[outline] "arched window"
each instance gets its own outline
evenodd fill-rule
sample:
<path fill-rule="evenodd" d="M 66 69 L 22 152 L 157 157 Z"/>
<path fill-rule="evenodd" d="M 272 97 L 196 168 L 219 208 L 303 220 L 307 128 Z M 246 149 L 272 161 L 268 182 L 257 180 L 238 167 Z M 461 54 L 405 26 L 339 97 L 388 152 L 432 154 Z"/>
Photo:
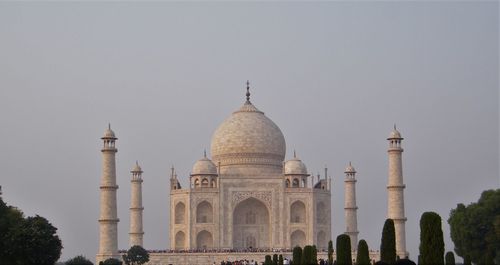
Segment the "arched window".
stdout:
<path fill-rule="evenodd" d="M 200 184 L 199 179 L 195 179 L 194 184 L 195 188 L 201 187 L 200 186 Z"/>
<path fill-rule="evenodd" d="M 301 201 L 296 201 L 291 205 L 290 210 L 290 222 L 293 223 L 305 223 L 306 212 L 305 208 L 305 204 Z"/>
<path fill-rule="evenodd" d="M 201 186 L 204 187 L 208 187 L 209 186 L 209 182 L 207 178 L 204 178 L 201 183 Z"/>
<path fill-rule="evenodd" d="M 293 179 L 292 187 L 299 187 L 299 181 L 296 177 L 295 179 Z"/>
<path fill-rule="evenodd" d="M 285 187 L 288 188 L 290 187 L 290 181 L 287 179 L 285 182 Z"/>
<path fill-rule="evenodd" d="M 186 208 L 184 203 L 180 202 L 176 204 L 175 209 L 175 224 L 181 224 L 185 222 L 185 208 Z"/>
<path fill-rule="evenodd" d="M 197 207 L 196 214 L 196 222 L 199 223 L 212 223 L 213 221 L 213 209 L 212 205 L 208 202 L 206 201 L 202 201 L 204 202 L 199 203 Z"/>

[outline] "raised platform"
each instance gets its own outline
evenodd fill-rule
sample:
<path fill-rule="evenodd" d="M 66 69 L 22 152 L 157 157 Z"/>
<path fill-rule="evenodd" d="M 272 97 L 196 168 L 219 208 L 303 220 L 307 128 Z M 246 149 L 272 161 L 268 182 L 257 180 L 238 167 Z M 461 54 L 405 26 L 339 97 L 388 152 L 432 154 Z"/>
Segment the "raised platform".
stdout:
<path fill-rule="evenodd" d="M 223 261 L 238 261 L 240 260 L 257 261 L 259 265 L 264 261 L 266 255 L 281 254 L 284 258 L 291 259 L 292 257 L 292 252 L 286 251 L 278 251 L 274 252 L 270 251 L 262 252 L 186 252 L 180 253 L 160 252 L 150 251 L 150 260 L 147 265 L 210 265 L 214 264 L 219 265 Z M 370 251 L 370 258 L 374 261 L 379 260 L 380 253 L 377 251 Z M 318 260 L 321 259 L 327 260 L 327 252 L 318 252 Z M 357 258 L 356 255 L 353 251 L 353 259 Z M 334 253 L 334 261 L 335 259 L 335 251 Z"/>

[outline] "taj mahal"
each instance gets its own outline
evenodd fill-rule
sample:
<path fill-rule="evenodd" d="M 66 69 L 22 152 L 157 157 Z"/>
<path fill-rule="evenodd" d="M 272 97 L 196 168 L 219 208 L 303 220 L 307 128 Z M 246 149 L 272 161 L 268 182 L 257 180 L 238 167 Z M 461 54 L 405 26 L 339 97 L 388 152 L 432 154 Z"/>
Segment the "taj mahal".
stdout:
<path fill-rule="evenodd" d="M 286 159 L 286 139 L 279 127 L 251 102 L 248 81 L 243 106 L 234 111 L 213 133 L 209 155 L 205 154 L 195 162 L 188 178 L 188 185 L 183 187 L 173 166 L 170 175 L 170 213 L 169 228 L 170 250 L 159 253 L 151 252 L 149 264 L 159 265 L 176 264 L 219 264 L 220 261 L 238 257 L 262 261 L 266 251 L 288 253 L 294 246 L 316 245 L 319 250 L 318 257 L 325 257 L 328 242 L 336 239 L 332 234 L 331 179 L 326 168 L 323 176 L 310 174 L 305 164 L 293 151 L 293 157 Z M 117 151 L 115 134 L 109 126 L 102 138 L 102 171 L 100 187 L 99 247 L 96 257 L 97 262 L 110 258 L 119 258 L 118 241 L 117 195 L 115 155 Z M 396 252 L 401 257 L 407 256 L 405 235 L 404 188 L 402 166 L 402 138 L 395 126 L 387 139 L 389 144 L 388 152 L 387 217 L 394 220 L 396 233 Z M 130 246 L 143 244 L 144 231 L 142 217 L 144 208 L 142 204 L 142 170 L 137 162 L 131 171 L 131 194 L 129 238 Z M 350 235 L 352 251 L 356 250 L 358 239 L 356 192 L 356 170 L 349 162 L 345 170 L 344 186 L 345 190 L 344 211 L 346 223 L 345 234 Z M 378 253 L 369 253 L 374 260 Z"/>

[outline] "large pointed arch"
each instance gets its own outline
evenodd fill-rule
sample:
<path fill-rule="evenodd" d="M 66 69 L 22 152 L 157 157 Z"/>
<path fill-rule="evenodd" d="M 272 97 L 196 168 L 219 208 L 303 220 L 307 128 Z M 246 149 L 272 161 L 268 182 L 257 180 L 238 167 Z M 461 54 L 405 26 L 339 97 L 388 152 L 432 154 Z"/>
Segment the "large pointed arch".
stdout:
<path fill-rule="evenodd" d="M 255 198 L 251 197 L 241 202 L 234 208 L 233 215 L 233 248 L 239 249 L 252 247 L 253 248 L 266 248 L 271 246 L 270 237 L 271 233 L 270 218 L 269 210 L 263 202 Z"/>

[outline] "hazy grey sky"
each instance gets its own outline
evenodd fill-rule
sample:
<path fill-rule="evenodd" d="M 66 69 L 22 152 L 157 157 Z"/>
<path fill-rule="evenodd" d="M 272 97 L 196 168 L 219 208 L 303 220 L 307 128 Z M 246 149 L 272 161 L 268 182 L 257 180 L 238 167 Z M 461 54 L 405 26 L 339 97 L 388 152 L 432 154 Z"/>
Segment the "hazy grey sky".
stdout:
<path fill-rule="evenodd" d="M 344 168 L 350 160 L 357 169 L 359 237 L 367 240 L 371 249 L 379 249 L 381 230 L 386 217 L 387 137 L 395 122 L 405 139 L 403 158 L 407 223 L 407 243 L 411 257 L 416 260 L 419 241 L 419 218 L 424 211 L 437 211 L 443 219 L 447 250 L 453 249 L 446 220 L 455 204 L 476 201 L 484 189 L 499 188 L 499 2 L 426 2 L 208 2 L 168 3 L 108 2 L 68 3 L 0 2 L 0 183 L 5 201 L 20 208 L 28 215 L 38 214 L 48 218 L 57 228 L 64 245 L 62 260 L 81 254 L 94 260 L 98 245 L 99 180 L 101 167 L 100 139 L 109 121 L 118 138 L 117 170 L 118 174 L 119 248 L 128 248 L 130 170 L 137 159 L 144 170 L 144 213 L 145 247 L 149 249 L 168 248 L 169 168 L 174 164 L 185 187 L 193 163 L 209 148 L 212 134 L 219 124 L 244 102 L 245 82 L 251 80 L 252 102 L 280 127 L 287 141 L 287 158 L 291 157 L 294 148 L 312 173 L 322 172 L 326 163 L 333 178 L 332 211 L 333 238 L 344 231 L 343 192 Z"/>

